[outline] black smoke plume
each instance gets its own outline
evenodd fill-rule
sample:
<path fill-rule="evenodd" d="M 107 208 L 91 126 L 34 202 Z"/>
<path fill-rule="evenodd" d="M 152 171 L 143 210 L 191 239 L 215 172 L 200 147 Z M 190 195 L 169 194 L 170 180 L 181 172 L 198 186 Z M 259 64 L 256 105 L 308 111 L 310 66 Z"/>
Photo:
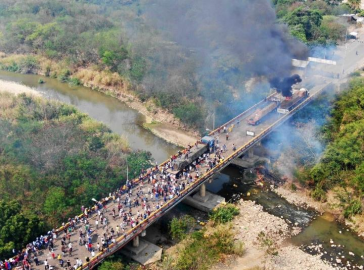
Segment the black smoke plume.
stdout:
<path fill-rule="evenodd" d="M 235 79 L 241 74 L 246 77 L 261 75 L 269 77 L 282 77 L 291 72 L 291 58 L 302 58 L 306 56 L 307 51 L 306 47 L 288 34 L 285 26 L 277 23 L 275 11 L 271 0 L 185 0 L 181 1 L 161 0 L 150 0 L 145 12 L 150 21 L 180 45 L 196 53 L 198 60 L 200 71 L 204 72 L 203 76 L 223 76 L 230 72 L 235 74 L 235 78 L 227 80 L 234 87 L 238 87 L 242 82 Z"/>
<path fill-rule="evenodd" d="M 291 97 L 292 95 L 292 85 L 293 85 L 302 81 L 301 77 L 297 74 L 295 74 L 295 75 L 281 79 L 276 77 L 276 78 L 271 79 L 270 82 L 271 87 L 276 89 L 278 93 L 282 93 L 282 96 L 287 97 Z"/>

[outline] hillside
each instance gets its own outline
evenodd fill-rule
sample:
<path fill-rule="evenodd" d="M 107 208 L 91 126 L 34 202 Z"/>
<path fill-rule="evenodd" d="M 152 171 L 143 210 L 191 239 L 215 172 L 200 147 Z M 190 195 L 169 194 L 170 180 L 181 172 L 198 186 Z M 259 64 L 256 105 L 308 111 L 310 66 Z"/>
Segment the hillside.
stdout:
<path fill-rule="evenodd" d="M 331 113 L 331 118 L 329 122 L 323 130 L 323 134 L 327 142 L 327 146 L 320 162 L 313 167 L 309 173 L 315 184 L 316 188 L 313 195 L 319 199 L 325 199 L 325 191 L 339 186 L 350 190 L 350 194 L 343 194 L 342 203 L 345 217 L 361 213 L 361 204 L 360 199 L 363 195 L 364 189 L 364 153 L 364 136 L 364 81 L 361 77 L 351 81 L 349 89 L 338 98 Z"/>
<path fill-rule="evenodd" d="M 308 52 L 304 46 L 291 37 L 283 25 L 276 23 L 274 6 L 268 0 L 247 1 L 249 0 L 224 2 L 224 9 L 221 9 L 221 2 L 217 0 L 188 1 L 184 3 L 161 0 L 113 0 L 109 1 L 89 0 L 78 1 L 44 0 L 22 0 L 8 1 L 2 0 L 0 6 L 0 68 L 15 72 L 44 74 L 72 84 L 83 84 L 117 97 L 131 92 L 143 102 L 149 101 L 148 109 L 154 111 L 160 108 L 166 109 L 186 124 L 205 130 L 205 123 L 212 125 L 212 116 L 216 111 L 217 125 L 229 119 L 266 95 L 270 89 L 266 77 L 287 76 L 291 71 L 291 57 L 303 57 Z M 229 10 L 238 10 L 231 16 L 225 13 Z M 258 78 L 251 84 L 251 77 Z"/>

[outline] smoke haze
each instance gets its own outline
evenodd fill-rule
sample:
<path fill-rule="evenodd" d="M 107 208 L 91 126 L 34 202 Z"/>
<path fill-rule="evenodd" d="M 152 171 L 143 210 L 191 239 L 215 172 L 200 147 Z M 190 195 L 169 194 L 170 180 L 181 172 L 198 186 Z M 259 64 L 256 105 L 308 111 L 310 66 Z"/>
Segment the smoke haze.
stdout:
<path fill-rule="evenodd" d="M 186 48 L 193 51 L 200 60 L 200 69 L 204 71 L 218 69 L 220 74 L 226 72 L 242 73 L 246 76 L 261 75 L 269 77 L 285 77 L 290 75 L 291 67 L 291 59 L 304 57 L 307 51 L 304 45 L 287 35 L 284 26 L 277 24 L 275 12 L 270 0 L 187 0 L 181 1 L 159 0 L 151 0 L 150 8 L 146 10 L 147 17 L 161 30 L 168 33 L 171 39 Z"/>

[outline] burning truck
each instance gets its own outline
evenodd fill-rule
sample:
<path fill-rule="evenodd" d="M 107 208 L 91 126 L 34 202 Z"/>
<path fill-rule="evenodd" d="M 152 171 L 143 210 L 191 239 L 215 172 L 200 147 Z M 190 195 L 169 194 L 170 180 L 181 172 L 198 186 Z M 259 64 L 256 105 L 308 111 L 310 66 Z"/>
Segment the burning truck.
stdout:
<path fill-rule="evenodd" d="M 299 84 L 302 80 L 299 75 L 295 74 L 295 75 L 283 79 L 275 78 L 270 81 L 271 87 L 277 91 L 277 94 L 270 97 L 266 102 L 265 106 L 254 111 L 247 120 L 248 124 L 253 126 L 258 125 L 270 114 L 275 111 L 282 114 L 286 114 L 288 113 L 310 95 L 307 89 L 303 88 L 292 90 L 292 86 Z"/>
<path fill-rule="evenodd" d="M 286 97 L 286 99 L 282 101 L 278 109 L 277 108 L 277 112 L 282 114 L 286 114 L 288 113 L 305 99 L 309 96 L 309 93 L 307 89 L 303 88 L 299 89 L 301 90 L 297 90 L 293 92 L 292 96 L 288 97 Z"/>
<path fill-rule="evenodd" d="M 294 85 L 298 85 L 302 80 L 299 75 L 296 74 L 287 78 L 279 79 L 275 78 L 270 81 L 271 86 L 276 89 L 277 92 L 282 94 L 285 99 L 281 102 L 277 112 L 282 114 L 286 114 L 288 113 L 310 95 L 306 88 L 302 88 L 295 90 L 292 89 Z"/>

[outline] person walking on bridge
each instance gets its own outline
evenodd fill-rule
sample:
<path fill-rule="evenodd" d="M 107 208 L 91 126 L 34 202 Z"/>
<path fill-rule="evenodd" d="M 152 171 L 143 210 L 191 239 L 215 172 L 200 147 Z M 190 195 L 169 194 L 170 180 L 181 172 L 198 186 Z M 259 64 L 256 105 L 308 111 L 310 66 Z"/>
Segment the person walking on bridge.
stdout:
<path fill-rule="evenodd" d="M 226 152 L 227 151 L 227 147 L 225 143 L 223 146 L 223 152 Z"/>

